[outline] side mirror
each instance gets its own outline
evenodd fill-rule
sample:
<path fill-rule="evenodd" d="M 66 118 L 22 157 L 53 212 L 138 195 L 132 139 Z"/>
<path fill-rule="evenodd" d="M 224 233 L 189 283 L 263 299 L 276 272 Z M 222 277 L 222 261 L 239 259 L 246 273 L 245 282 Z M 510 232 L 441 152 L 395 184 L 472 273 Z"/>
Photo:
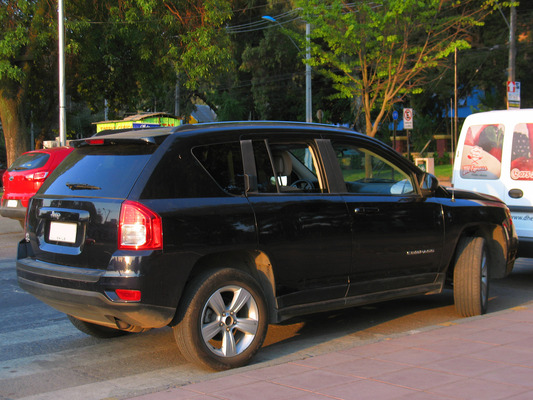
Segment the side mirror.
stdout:
<path fill-rule="evenodd" d="M 435 193 L 439 186 L 439 182 L 437 178 L 433 174 L 425 173 L 423 174 L 421 181 L 421 190 L 423 195 L 426 196 L 431 195 Z"/>

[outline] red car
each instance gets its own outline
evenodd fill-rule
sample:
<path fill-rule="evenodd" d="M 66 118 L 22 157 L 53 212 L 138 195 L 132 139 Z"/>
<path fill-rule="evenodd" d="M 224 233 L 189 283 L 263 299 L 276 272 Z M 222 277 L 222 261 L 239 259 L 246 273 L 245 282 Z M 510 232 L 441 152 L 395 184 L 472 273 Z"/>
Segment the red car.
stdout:
<path fill-rule="evenodd" d="M 50 174 L 73 149 L 69 147 L 59 147 L 55 148 L 42 149 L 25 152 L 18 158 L 13 163 L 6 171 L 2 177 L 4 192 L 1 200 L 0 215 L 7 217 L 24 221 L 29 200 L 38 190 L 45 180 Z"/>

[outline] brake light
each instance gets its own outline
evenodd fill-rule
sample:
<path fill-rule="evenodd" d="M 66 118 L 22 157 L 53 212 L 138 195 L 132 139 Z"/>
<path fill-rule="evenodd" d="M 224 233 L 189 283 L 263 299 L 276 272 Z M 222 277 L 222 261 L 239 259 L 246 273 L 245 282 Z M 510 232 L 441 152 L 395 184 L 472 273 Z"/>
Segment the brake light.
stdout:
<path fill-rule="evenodd" d="M 84 142 L 90 145 L 103 145 L 104 143 L 104 139 L 88 139 Z"/>
<path fill-rule="evenodd" d="M 118 231 L 118 249 L 148 250 L 161 250 L 163 243 L 162 221 L 160 216 L 141 203 L 130 201 L 125 201 L 122 205 L 120 215 Z"/>
<path fill-rule="evenodd" d="M 32 174 L 26 176 L 26 179 L 32 181 L 44 181 L 48 175 L 50 173 L 47 171 L 43 171 L 45 172 L 39 172 Z"/>
<path fill-rule="evenodd" d="M 115 292 L 117 294 L 118 298 L 124 301 L 133 301 L 137 302 L 141 300 L 141 291 L 137 290 L 120 289 L 116 289 Z"/>

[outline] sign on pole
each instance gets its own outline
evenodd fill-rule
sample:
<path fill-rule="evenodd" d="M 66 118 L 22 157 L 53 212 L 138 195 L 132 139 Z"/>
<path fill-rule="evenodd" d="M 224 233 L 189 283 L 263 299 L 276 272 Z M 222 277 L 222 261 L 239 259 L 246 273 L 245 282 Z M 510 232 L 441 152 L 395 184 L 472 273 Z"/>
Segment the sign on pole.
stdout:
<path fill-rule="evenodd" d="M 507 97 L 508 109 L 513 108 L 520 108 L 520 82 L 511 81 L 507 81 Z"/>
<path fill-rule="evenodd" d="M 413 109 L 411 108 L 404 108 L 403 113 L 403 119 L 404 129 L 408 130 L 413 129 Z"/>

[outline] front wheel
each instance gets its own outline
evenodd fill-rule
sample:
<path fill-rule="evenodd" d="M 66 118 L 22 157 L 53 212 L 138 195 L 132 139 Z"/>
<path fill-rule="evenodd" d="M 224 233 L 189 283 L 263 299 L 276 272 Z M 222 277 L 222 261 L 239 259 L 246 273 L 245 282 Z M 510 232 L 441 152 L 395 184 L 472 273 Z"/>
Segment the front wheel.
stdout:
<path fill-rule="evenodd" d="M 200 363 L 212 369 L 221 370 L 243 366 L 248 362 L 261 346 L 265 337 L 267 328 L 267 313 L 263 293 L 251 276 L 244 272 L 233 269 L 222 269 L 206 273 L 198 277 L 192 282 L 180 307 L 178 325 L 173 328 L 176 342 L 183 356 L 191 362 Z"/>
<path fill-rule="evenodd" d="M 487 310 L 489 293 L 489 273 L 486 246 L 484 238 L 478 237 L 470 237 L 462 239 L 458 246 L 454 274 L 454 299 L 456 309 L 461 316 L 467 317 L 484 314 Z"/>

